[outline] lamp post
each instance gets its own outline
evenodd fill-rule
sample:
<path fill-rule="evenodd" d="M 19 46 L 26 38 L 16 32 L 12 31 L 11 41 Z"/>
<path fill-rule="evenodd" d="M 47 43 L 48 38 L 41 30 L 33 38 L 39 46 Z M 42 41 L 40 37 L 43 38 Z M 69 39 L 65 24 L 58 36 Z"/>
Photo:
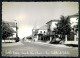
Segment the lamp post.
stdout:
<path fill-rule="evenodd" d="M 16 27 L 16 38 L 18 38 L 18 34 L 17 29 L 18 29 L 16 20 L 15 19 Z"/>

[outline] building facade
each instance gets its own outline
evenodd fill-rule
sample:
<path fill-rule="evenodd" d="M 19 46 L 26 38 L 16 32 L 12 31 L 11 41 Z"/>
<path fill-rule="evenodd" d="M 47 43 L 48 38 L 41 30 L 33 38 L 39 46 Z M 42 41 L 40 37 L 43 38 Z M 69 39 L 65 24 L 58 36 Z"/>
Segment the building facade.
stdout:
<path fill-rule="evenodd" d="M 38 30 L 38 40 L 45 40 L 47 39 L 43 37 L 46 35 L 47 35 L 47 25 L 45 25 L 41 26 Z"/>
<path fill-rule="evenodd" d="M 47 35 L 50 35 L 50 41 L 52 41 L 52 38 L 55 34 L 55 28 L 57 28 L 57 25 L 55 24 L 57 24 L 59 20 L 51 20 L 45 24 L 47 24 Z"/>
<path fill-rule="evenodd" d="M 14 38 L 18 37 L 18 31 L 17 33 L 18 26 L 17 28 L 17 23 L 14 22 L 10 22 L 6 21 L 6 23 L 8 23 L 11 29 L 12 28 L 14 30 L 13 35 L 8 38 Z"/>
<path fill-rule="evenodd" d="M 32 35 L 34 36 L 32 36 L 34 41 L 36 41 L 41 40 L 42 36 L 47 34 L 47 26 L 45 25 L 43 26 L 39 27 L 41 28 L 36 29 L 32 29 Z"/>
<path fill-rule="evenodd" d="M 77 44 L 78 45 L 79 34 L 78 27 L 79 14 L 78 13 L 76 14 L 68 16 L 70 17 L 70 21 L 72 30 L 71 31 L 72 34 L 70 35 L 66 35 L 65 38 L 65 44 Z M 69 38 L 70 37 L 72 38 Z"/>
<path fill-rule="evenodd" d="M 7 38 L 5 41 L 6 42 L 15 42 L 18 37 L 17 31 L 18 27 L 17 28 L 17 23 L 13 22 L 4 21 L 6 22 L 4 23 L 7 23 L 9 25 L 13 32 L 13 35 L 8 37 Z M 4 40 L 1 41 L 4 42 Z"/>

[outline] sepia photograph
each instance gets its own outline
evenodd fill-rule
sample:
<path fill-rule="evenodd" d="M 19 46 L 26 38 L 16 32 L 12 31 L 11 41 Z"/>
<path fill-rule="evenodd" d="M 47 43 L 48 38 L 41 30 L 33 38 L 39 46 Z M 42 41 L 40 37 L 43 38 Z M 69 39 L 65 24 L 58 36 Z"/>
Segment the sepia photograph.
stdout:
<path fill-rule="evenodd" d="M 79 18 L 79 3 L 77 2 L 63 1 L 65 2 L 57 1 L 55 2 L 2 2 L 2 41 L 1 56 L 10 57 L 26 57 L 39 56 L 44 57 L 42 56 L 62 57 L 78 57 L 79 55 L 78 49 L 79 35 L 78 25 L 80 24 L 78 24 Z"/>

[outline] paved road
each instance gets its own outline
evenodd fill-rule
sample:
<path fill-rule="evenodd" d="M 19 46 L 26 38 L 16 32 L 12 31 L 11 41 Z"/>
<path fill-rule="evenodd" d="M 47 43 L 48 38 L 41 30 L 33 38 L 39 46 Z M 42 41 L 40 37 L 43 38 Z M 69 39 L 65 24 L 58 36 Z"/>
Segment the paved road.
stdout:
<path fill-rule="evenodd" d="M 41 43 L 27 42 L 23 42 L 23 45 L 7 46 L 2 46 L 2 56 L 18 56 L 23 57 L 27 56 L 25 57 L 30 56 L 78 56 L 78 48 L 74 48 L 76 47 L 72 48 L 61 47 L 57 47 L 48 45 L 42 45 Z"/>

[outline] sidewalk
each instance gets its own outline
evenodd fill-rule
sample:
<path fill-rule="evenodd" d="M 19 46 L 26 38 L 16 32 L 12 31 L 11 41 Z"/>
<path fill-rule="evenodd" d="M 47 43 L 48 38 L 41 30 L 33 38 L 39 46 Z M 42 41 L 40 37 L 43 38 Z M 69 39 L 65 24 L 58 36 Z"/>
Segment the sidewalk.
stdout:
<path fill-rule="evenodd" d="M 49 41 L 46 42 L 42 41 L 33 41 L 27 40 L 23 42 L 29 42 L 37 44 L 42 45 L 53 47 L 57 47 L 68 48 L 74 48 L 72 46 L 68 46 L 63 44 L 53 44 L 49 43 Z M 75 48 L 77 48 L 76 46 Z"/>
<path fill-rule="evenodd" d="M 53 47 L 53 46 L 57 47 L 68 48 L 72 48 L 74 47 L 70 47 L 63 44 L 51 44 L 48 42 L 36 41 L 38 42 L 33 42 L 31 43 L 36 43 L 42 45 Z"/>
<path fill-rule="evenodd" d="M 12 46 L 19 45 L 23 45 L 23 42 L 22 44 L 19 40 L 19 42 L 11 43 L 2 43 L 2 47 Z"/>

